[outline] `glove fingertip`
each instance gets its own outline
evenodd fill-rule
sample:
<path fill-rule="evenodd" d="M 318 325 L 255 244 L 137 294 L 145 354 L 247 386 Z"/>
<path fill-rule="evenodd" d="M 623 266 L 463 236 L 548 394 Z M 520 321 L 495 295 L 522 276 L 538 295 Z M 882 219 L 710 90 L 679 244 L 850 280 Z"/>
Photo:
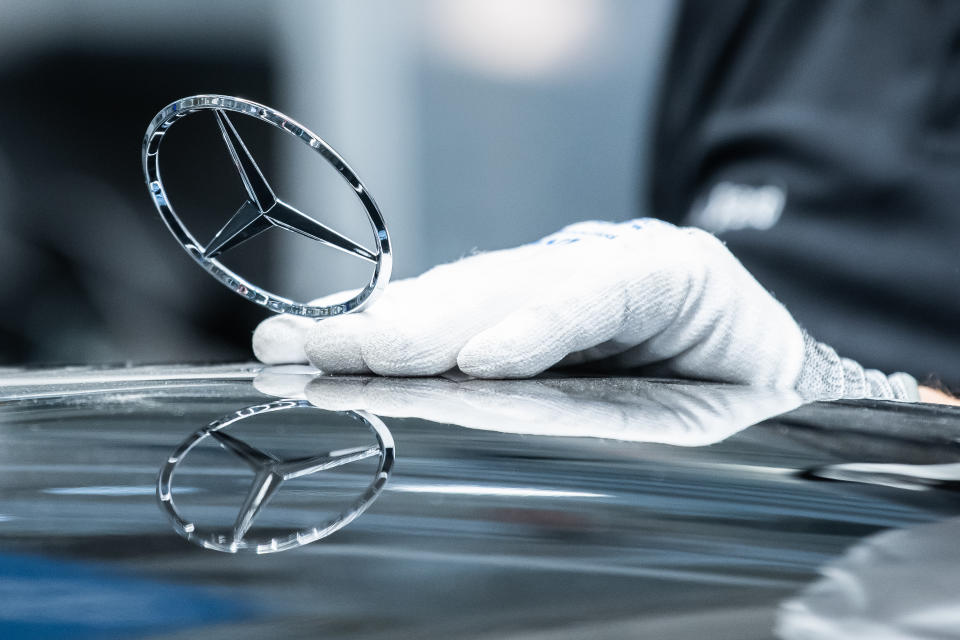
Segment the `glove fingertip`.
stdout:
<path fill-rule="evenodd" d="M 433 376 L 441 374 L 455 366 L 455 357 L 461 342 L 459 335 L 448 330 L 444 331 L 439 323 L 424 324 L 419 322 L 404 322 L 394 325 L 384 326 L 372 333 L 363 346 L 362 351 L 363 358 L 372 372 L 384 376 Z"/>
<path fill-rule="evenodd" d="M 303 317 L 286 315 L 277 315 L 269 318 L 260 323 L 255 330 L 252 337 L 252 349 L 256 358 L 265 364 L 304 364 L 308 361 L 304 350 L 304 343 L 308 332 L 313 325 L 315 321 Z"/>
<path fill-rule="evenodd" d="M 550 367 L 555 360 L 550 353 L 524 347 L 518 343 L 518 336 L 509 334 L 504 327 L 498 326 L 474 337 L 463 347 L 457 357 L 457 366 L 464 373 L 479 378 L 524 378 L 536 375 Z"/>
<path fill-rule="evenodd" d="M 361 316 L 343 316 L 318 322 L 306 338 L 304 348 L 308 361 L 322 371 L 329 373 L 357 374 L 370 372 L 361 355 L 361 343 L 366 324 Z"/>

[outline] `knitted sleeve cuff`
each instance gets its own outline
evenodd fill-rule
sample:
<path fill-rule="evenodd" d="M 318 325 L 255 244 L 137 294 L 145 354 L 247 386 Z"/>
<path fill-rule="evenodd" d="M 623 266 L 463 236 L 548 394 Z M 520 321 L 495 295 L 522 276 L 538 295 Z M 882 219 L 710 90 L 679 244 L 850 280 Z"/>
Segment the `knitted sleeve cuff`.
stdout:
<path fill-rule="evenodd" d="M 801 372 L 795 387 L 796 391 L 806 400 L 824 400 L 870 398 L 914 402 L 919 401 L 919 387 L 917 381 L 911 375 L 900 372 L 888 375 L 874 369 L 865 369 L 855 361 L 839 357 L 835 350 L 804 333 L 804 354 Z"/>

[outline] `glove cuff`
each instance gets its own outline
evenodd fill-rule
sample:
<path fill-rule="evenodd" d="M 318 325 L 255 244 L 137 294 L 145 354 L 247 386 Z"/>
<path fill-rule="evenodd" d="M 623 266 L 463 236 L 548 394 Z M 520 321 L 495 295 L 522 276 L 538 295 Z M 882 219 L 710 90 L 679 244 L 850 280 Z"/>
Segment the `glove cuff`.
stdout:
<path fill-rule="evenodd" d="M 800 375 L 794 389 L 807 401 L 822 400 L 853 399 L 866 398 L 914 402 L 919 401 L 919 385 L 914 377 L 906 373 L 900 372 L 888 375 L 874 369 L 865 369 L 858 363 L 850 359 L 839 357 L 834 349 L 817 341 L 804 332 L 804 356 Z"/>

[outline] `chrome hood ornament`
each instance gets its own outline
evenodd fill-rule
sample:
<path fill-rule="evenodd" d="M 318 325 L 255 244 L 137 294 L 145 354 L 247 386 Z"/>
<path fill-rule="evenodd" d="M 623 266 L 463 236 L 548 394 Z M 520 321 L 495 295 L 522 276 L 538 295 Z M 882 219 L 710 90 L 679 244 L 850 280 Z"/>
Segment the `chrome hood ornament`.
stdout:
<path fill-rule="evenodd" d="M 391 245 L 384 220 L 374 200 L 355 173 L 338 153 L 318 136 L 284 114 L 258 103 L 239 98 L 219 95 L 197 95 L 178 100 L 163 108 L 149 124 L 142 144 L 142 160 L 147 186 L 160 215 L 176 239 L 196 262 L 226 286 L 242 296 L 275 312 L 318 318 L 358 311 L 373 300 L 389 281 L 392 265 Z M 197 241 L 174 211 L 161 179 L 159 163 L 160 144 L 168 129 L 181 118 L 202 111 L 211 111 L 246 192 L 246 200 L 205 245 Z M 237 131 L 227 113 L 241 114 L 270 124 L 295 137 L 317 152 L 343 176 L 362 203 L 373 232 L 375 248 L 369 249 L 279 199 Z M 290 300 L 265 290 L 245 280 L 218 260 L 225 252 L 273 227 L 296 233 L 373 264 L 374 272 L 368 284 L 353 297 L 326 305 L 318 305 Z"/>

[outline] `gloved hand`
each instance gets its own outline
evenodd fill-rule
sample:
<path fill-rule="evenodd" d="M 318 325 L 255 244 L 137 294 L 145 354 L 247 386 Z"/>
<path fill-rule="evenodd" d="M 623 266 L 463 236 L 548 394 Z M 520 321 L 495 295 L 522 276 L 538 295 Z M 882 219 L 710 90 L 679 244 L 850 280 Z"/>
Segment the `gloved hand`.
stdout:
<path fill-rule="evenodd" d="M 806 399 L 869 397 L 917 400 L 917 383 L 904 373 L 888 377 L 837 356 L 832 349 L 806 336 L 784 307 L 771 297 L 716 237 L 697 229 L 680 228 L 652 218 L 623 223 L 585 222 L 572 225 L 532 245 L 480 254 L 434 268 L 419 277 L 392 283 L 380 299 L 364 312 L 320 321 L 281 315 L 262 322 L 253 337 L 254 354 L 266 364 L 310 362 L 326 373 L 373 373 L 391 376 L 431 376 L 457 367 L 466 374 L 481 378 L 515 378 L 532 376 L 554 366 L 592 363 L 608 372 L 650 365 L 657 374 L 797 390 Z"/>

